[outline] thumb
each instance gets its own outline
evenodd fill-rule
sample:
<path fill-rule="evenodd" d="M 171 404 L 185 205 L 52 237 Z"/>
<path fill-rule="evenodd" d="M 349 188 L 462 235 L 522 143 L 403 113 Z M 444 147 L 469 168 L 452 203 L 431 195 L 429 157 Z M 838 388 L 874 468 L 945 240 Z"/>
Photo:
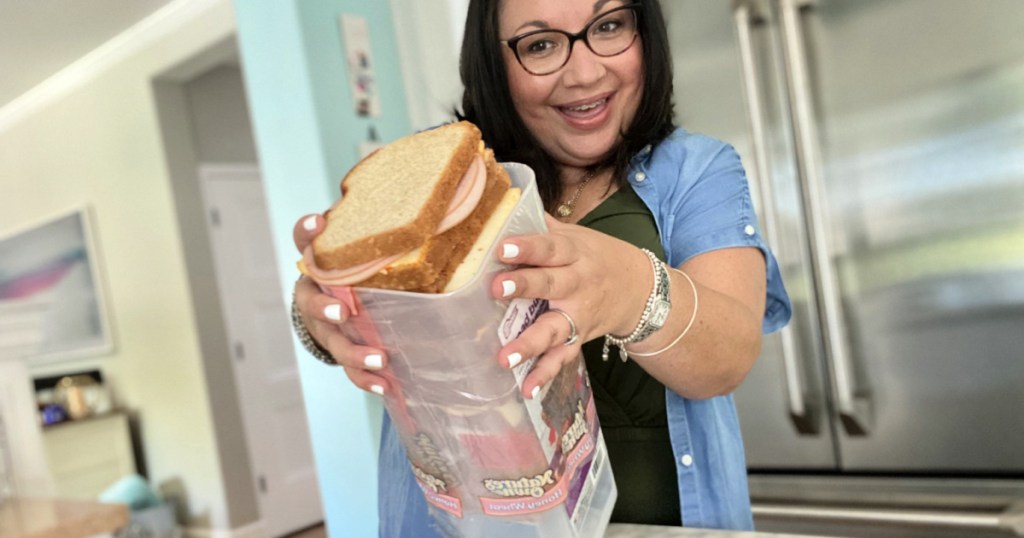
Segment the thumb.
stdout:
<path fill-rule="evenodd" d="M 310 214 L 299 219 L 293 227 L 293 240 L 297 249 L 300 253 L 304 252 L 305 248 L 311 244 L 313 240 L 323 229 L 325 225 L 325 220 L 320 214 Z"/>

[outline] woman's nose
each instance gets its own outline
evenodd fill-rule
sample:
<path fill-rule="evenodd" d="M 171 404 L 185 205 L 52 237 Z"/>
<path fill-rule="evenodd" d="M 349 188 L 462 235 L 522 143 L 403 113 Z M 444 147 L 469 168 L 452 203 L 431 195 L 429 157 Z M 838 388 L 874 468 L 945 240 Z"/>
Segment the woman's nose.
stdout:
<path fill-rule="evenodd" d="M 575 44 L 568 60 L 563 69 L 563 82 L 568 86 L 588 86 L 601 79 L 606 71 L 603 58 L 597 55 L 581 41 Z"/>

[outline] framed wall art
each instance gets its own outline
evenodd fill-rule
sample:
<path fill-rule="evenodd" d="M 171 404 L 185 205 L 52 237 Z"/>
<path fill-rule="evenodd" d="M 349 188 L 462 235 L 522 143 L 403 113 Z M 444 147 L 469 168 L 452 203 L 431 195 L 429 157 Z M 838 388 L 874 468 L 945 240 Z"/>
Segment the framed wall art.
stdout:
<path fill-rule="evenodd" d="M 89 207 L 81 207 L 0 237 L 0 358 L 22 358 L 30 366 L 111 353 L 113 346 L 103 284 L 100 279 L 99 256 L 92 233 Z"/>

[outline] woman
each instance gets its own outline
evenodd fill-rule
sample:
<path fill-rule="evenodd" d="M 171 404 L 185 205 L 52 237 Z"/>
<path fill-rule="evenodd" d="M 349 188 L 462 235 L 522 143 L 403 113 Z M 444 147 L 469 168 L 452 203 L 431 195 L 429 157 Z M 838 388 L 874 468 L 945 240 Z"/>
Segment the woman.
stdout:
<path fill-rule="evenodd" d="M 774 259 L 757 232 L 744 172 L 735 152 L 726 144 L 673 127 L 671 63 L 665 26 L 658 1 L 592 0 L 471 0 L 462 52 L 463 116 L 478 125 L 500 160 L 525 162 L 534 168 L 546 207 L 559 218 L 548 218 L 549 235 L 509 238 L 498 249 L 504 261 L 526 267 L 498 275 L 491 285 L 495 298 L 547 298 L 553 308 L 494 358 L 509 367 L 526 357 L 542 356 L 522 386 L 528 398 L 583 349 L 619 493 L 612 521 L 740 529 L 752 529 L 742 444 L 731 392 L 740 384 L 759 352 L 762 333 L 778 329 L 787 322 L 791 311 Z M 388 364 L 382 351 L 353 345 L 337 329 L 347 316 L 346 309 L 303 278 L 296 284 L 296 303 L 311 336 L 343 366 L 355 386 L 380 394 L 389 391 L 385 380 L 373 372 Z M 392 428 L 385 420 L 381 453 L 381 535 L 424 536 L 426 509 Z M 322 227 L 322 217 L 309 216 L 296 225 L 295 238 L 300 251 Z M 650 254 L 676 269 L 660 273 Z M 661 305 L 658 293 L 666 293 L 671 307 Z M 628 352 L 628 360 L 620 360 L 620 348 Z M 659 307 L 668 317 L 656 320 Z"/>

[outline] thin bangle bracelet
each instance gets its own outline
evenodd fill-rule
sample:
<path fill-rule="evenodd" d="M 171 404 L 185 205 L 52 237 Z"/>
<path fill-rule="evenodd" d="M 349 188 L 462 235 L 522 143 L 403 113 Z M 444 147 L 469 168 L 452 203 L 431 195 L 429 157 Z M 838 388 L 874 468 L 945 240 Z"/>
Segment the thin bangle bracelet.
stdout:
<path fill-rule="evenodd" d="M 694 307 L 689 322 L 680 334 L 670 343 L 665 347 L 657 351 L 645 353 L 628 352 L 630 356 L 639 357 L 650 357 L 658 355 L 670 349 L 678 343 L 691 329 L 696 319 L 698 307 L 698 294 L 695 284 L 690 276 L 683 271 L 673 267 L 670 267 L 672 270 L 681 274 L 687 279 L 693 291 L 694 299 Z"/>

